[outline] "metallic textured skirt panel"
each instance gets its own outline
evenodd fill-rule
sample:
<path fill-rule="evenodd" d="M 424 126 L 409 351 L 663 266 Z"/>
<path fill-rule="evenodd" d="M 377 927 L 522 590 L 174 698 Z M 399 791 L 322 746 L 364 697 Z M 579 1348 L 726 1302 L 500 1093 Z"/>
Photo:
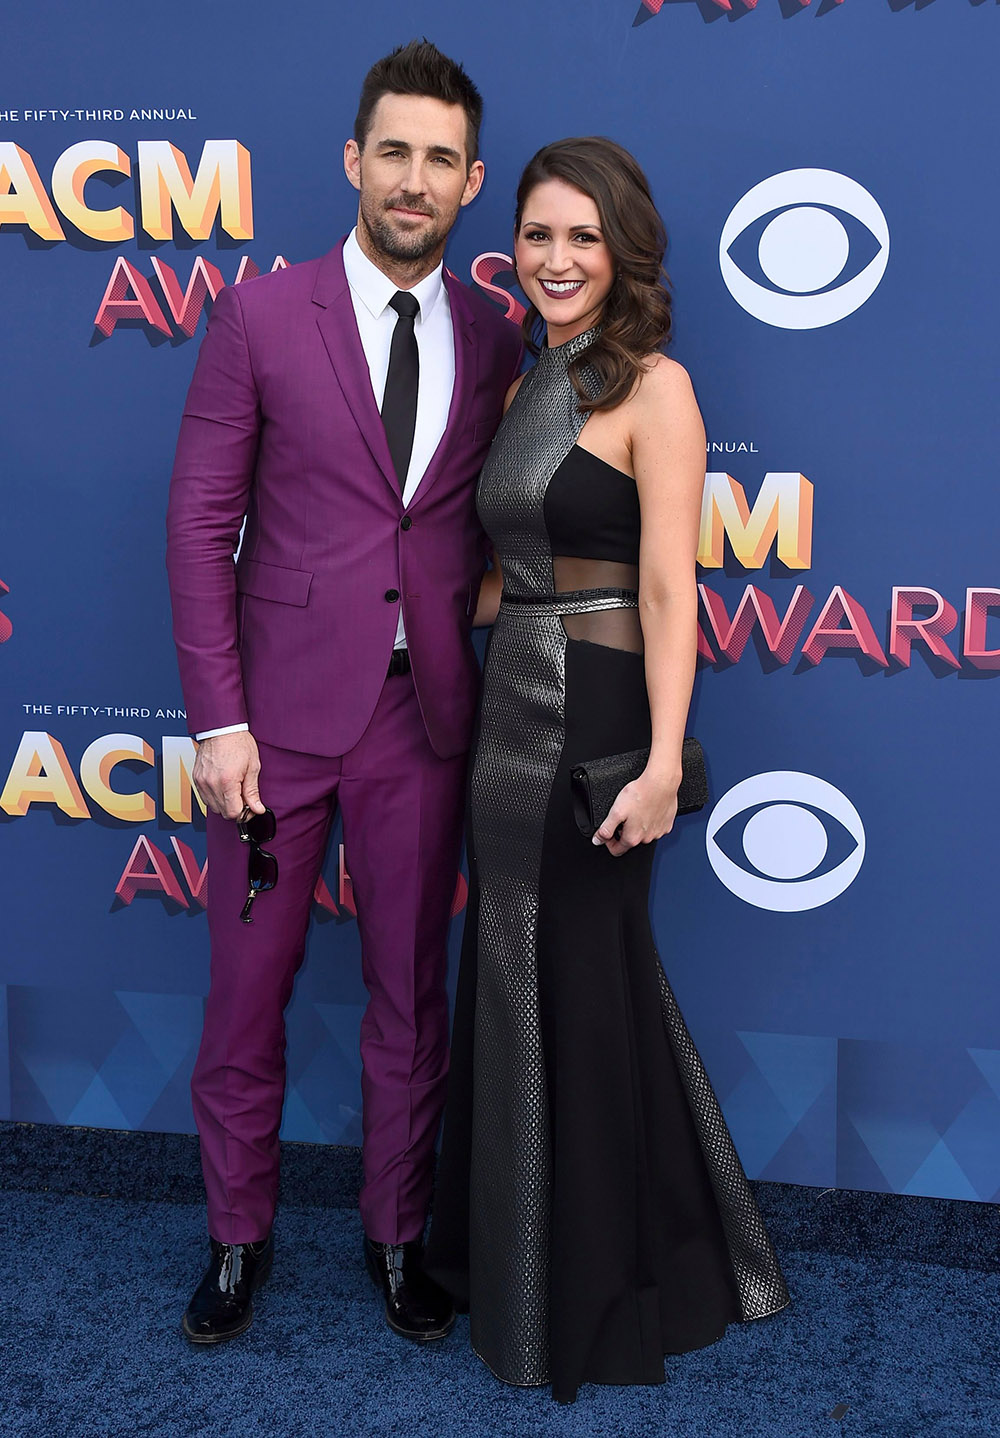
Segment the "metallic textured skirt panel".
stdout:
<path fill-rule="evenodd" d="M 710 1081 L 683 1018 L 663 969 L 658 967 L 664 1023 L 697 1130 L 716 1199 L 730 1255 L 744 1319 L 758 1319 L 776 1313 L 789 1303 L 789 1294 L 778 1261 Z"/>
<path fill-rule="evenodd" d="M 561 751 L 565 639 L 558 616 L 546 621 L 511 617 L 502 613 L 491 637 L 489 668 L 502 682 L 486 686 L 482 729 L 472 779 L 472 843 L 480 884 L 479 953 L 475 1032 L 475 1099 L 470 1198 L 470 1276 L 472 1345 L 501 1378 L 516 1384 L 542 1383 L 548 1377 L 548 1285 L 551 1166 L 545 1069 L 539 1022 L 535 956 L 543 830 L 549 794 Z"/>
<path fill-rule="evenodd" d="M 562 750 L 566 639 L 558 613 L 541 614 L 516 599 L 553 594 L 552 557 L 543 516 L 544 495 L 553 473 L 572 448 L 583 423 L 565 368 L 568 358 L 590 342 L 590 333 L 553 352 L 546 351 L 522 382 L 484 468 L 477 497 L 481 519 L 504 563 L 505 590 L 516 602 L 503 605 L 492 633 L 484 686 L 481 728 L 472 778 L 472 848 L 480 879 L 479 958 L 475 1030 L 475 1094 L 470 1203 L 470 1313 L 473 1347 L 502 1379 L 523 1386 L 548 1380 L 549 1242 L 551 1163 L 546 1079 L 538 1011 L 536 952 L 539 876 L 546 808 Z"/>

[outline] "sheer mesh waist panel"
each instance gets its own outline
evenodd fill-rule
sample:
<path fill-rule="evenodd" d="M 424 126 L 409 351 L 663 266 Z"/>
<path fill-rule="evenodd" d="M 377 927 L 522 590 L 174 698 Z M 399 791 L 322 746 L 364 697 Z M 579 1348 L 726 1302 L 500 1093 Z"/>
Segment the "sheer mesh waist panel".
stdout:
<path fill-rule="evenodd" d="M 622 562 L 559 556 L 552 560 L 554 592 L 550 595 L 504 593 L 503 604 L 508 611 L 524 618 L 559 615 L 568 638 L 635 653 L 643 653 L 643 639 L 638 613 L 638 567 Z"/>
<path fill-rule="evenodd" d="M 643 653 L 643 639 L 637 608 L 631 606 L 595 611 L 563 614 L 562 622 L 568 638 L 637 653 Z M 553 558 L 553 577 L 555 589 L 560 592 L 600 589 L 617 589 L 636 592 L 638 585 L 638 566 L 615 561 L 559 556 Z"/>

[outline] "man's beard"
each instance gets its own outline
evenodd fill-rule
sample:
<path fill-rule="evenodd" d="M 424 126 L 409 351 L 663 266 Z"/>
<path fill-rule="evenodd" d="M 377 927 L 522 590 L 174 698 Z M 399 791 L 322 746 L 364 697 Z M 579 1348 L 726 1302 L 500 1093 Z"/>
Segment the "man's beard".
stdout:
<path fill-rule="evenodd" d="M 404 194 L 399 202 L 403 207 L 429 215 L 438 222 L 429 227 L 412 233 L 401 232 L 393 228 L 388 218 L 393 207 L 382 206 L 374 207 L 362 197 L 360 208 L 361 217 L 370 240 L 377 251 L 390 259 L 402 262 L 415 262 L 423 259 L 443 243 L 451 227 L 450 223 L 442 224 L 438 215 L 416 200 L 410 202 Z"/>

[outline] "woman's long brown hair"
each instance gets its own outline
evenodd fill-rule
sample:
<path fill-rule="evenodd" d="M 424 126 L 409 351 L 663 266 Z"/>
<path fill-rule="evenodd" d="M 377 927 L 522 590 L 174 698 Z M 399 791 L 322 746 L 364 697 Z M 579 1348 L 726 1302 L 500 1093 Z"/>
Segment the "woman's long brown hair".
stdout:
<path fill-rule="evenodd" d="M 569 374 L 584 413 L 612 409 L 628 397 L 643 370 L 643 360 L 666 344 L 671 328 L 670 300 L 663 265 L 667 236 L 642 169 L 627 150 L 606 137 L 594 136 L 557 140 L 538 151 L 525 168 L 518 185 L 514 236 L 519 233 L 526 199 L 538 185 L 554 178 L 574 187 L 593 200 L 598 211 L 601 229 L 615 266 L 615 279 L 602 310 L 600 332 L 588 349 L 570 363 Z M 521 323 L 527 346 L 538 354 L 534 334 L 540 315 L 532 305 Z M 595 370 L 600 385 L 595 395 L 583 383 L 584 368 Z"/>

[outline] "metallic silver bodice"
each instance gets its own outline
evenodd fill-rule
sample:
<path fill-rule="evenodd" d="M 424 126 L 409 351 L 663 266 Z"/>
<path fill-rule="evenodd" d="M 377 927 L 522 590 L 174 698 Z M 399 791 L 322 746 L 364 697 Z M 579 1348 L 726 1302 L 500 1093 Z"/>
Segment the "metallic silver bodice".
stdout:
<path fill-rule="evenodd" d="M 555 471 L 570 452 L 588 416 L 579 412 L 579 401 L 566 371 L 569 363 L 588 348 L 597 333 L 596 327 L 552 349 L 543 349 L 534 367 L 525 375 L 497 435 L 482 472 L 477 493 L 478 515 L 502 563 L 506 596 L 551 594 L 553 590 L 552 556 L 543 513 L 546 490 Z"/>

